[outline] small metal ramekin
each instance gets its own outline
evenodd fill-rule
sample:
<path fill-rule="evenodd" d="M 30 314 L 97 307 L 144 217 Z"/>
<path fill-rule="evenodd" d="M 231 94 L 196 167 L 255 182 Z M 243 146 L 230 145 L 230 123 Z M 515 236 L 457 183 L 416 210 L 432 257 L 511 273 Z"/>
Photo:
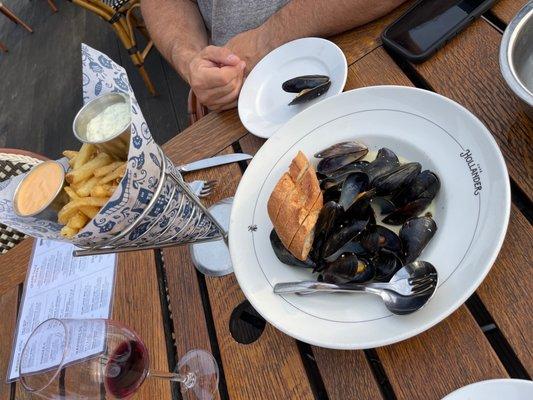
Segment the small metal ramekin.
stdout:
<path fill-rule="evenodd" d="M 74 119 L 73 124 L 73 132 L 77 139 L 84 143 L 88 143 L 96 145 L 99 149 L 120 159 L 127 159 L 131 130 L 131 120 L 113 135 L 105 140 L 99 141 L 91 141 L 87 139 L 87 126 L 91 119 L 95 117 L 102 112 L 109 106 L 119 103 L 124 103 L 131 105 L 129 97 L 120 93 L 108 93 L 95 98 L 90 101 L 81 108 Z"/>
<path fill-rule="evenodd" d="M 502 74 L 507 84 L 517 97 L 521 99 L 527 113 L 533 120 L 533 84 L 532 80 L 533 72 L 533 1 L 529 1 L 517 14 L 510 23 L 504 33 L 500 49 L 500 66 Z"/>
<path fill-rule="evenodd" d="M 16 215 L 23 217 L 32 217 L 43 220 L 49 220 L 57 223 L 57 215 L 59 210 L 61 209 L 65 202 L 65 197 L 63 193 L 63 189 L 65 184 L 65 170 L 62 164 L 56 161 L 51 160 L 49 161 L 45 161 L 34 166 L 19 183 L 15 191 L 13 198 L 13 209 Z M 52 198 L 38 210 L 32 214 L 21 214 L 17 207 L 19 191 L 23 183 L 28 177 L 33 172 L 44 165 L 52 163 L 56 164 L 61 167 L 62 174 L 62 184 L 60 185 Z"/>

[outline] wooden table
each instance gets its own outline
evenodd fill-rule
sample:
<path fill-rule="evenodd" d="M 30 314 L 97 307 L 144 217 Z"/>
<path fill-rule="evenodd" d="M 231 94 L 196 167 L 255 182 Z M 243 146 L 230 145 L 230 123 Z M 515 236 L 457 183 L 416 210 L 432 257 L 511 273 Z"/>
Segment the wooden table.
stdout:
<path fill-rule="evenodd" d="M 483 121 L 497 140 L 506 159 L 511 180 L 513 203 L 509 228 L 503 248 L 489 275 L 468 302 L 442 322 L 423 334 L 398 344 L 365 351 L 337 351 L 313 347 L 290 338 L 263 321 L 247 303 L 233 275 L 220 278 L 206 278 L 195 271 L 186 248 L 178 247 L 157 251 L 144 251 L 120 255 L 112 317 L 134 328 L 145 339 L 154 368 L 164 370 L 173 368 L 178 358 L 191 348 L 204 348 L 213 352 L 221 367 L 220 399 L 388 399 L 425 400 L 438 399 L 461 386 L 484 379 L 512 377 L 529 379 L 533 372 L 533 302 L 531 201 L 533 190 L 531 123 L 501 78 L 498 63 L 498 50 L 503 28 L 525 0 L 501 0 L 485 17 L 476 21 L 430 60 L 420 65 L 412 65 L 393 58 L 381 46 L 379 35 L 383 28 L 399 15 L 399 10 L 380 20 L 333 38 L 346 54 L 349 66 L 346 90 L 369 85 L 391 84 L 421 87 L 438 92 L 463 104 Z M 254 153 L 264 142 L 246 132 L 234 111 L 210 114 L 162 147 L 176 164 L 218 154 L 239 151 Z M 0 310 L 4 318 L 0 335 L 0 376 L 5 376 L 22 285 L 33 241 L 27 240 L 0 258 Z M 219 179 L 220 185 L 215 194 L 208 199 L 209 204 L 234 194 L 245 167 L 234 164 L 189 175 L 188 179 Z M 178 396 L 165 381 L 147 380 L 138 394 L 141 399 L 168 399 Z M 0 400 L 25 397 L 18 385 L 0 386 Z"/>

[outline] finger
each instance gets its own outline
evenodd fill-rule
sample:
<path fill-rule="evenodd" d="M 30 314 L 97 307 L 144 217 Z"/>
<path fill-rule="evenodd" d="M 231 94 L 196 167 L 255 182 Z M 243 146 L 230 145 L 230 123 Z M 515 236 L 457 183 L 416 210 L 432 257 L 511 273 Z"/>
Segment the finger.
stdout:
<path fill-rule="evenodd" d="M 225 96 L 218 99 L 211 104 L 211 108 L 214 109 L 223 109 L 232 108 L 228 106 L 237 101 L 242 85 L 242 80 L 241 80 L 230 93 Z"/>
<path fill-rule="evenodd" d="M 204 50 L 204 54 L 206 59 L 224 66 L 237 66 L 241 61 L 239 57 L 233 53 L 227 48 L 223 47 L 211 46 L 207 46 Z"/>
<path fill-rule="evenodd" d="M 204 75 L 204 84 L 206 89 L 214 88 L 226 85 L 232 81 L 237 77 L 241 76 L 245 67 L 245 63 L 241 62 L 236 66 L 226 66 L 218 68 L 217 67 L 203 68 L 201 73 L 205 74 Z"/>
<path fill-rule="evenodd" d="M 241 78 L 236 77 L 229 83 L 223 86 L 216 88 L 200 91 L 197 95 L 202 103 L 206 104 L 212 104 L 221 98 L 227 95 L 232 92 L 239 83 L 238 80 Z"/>

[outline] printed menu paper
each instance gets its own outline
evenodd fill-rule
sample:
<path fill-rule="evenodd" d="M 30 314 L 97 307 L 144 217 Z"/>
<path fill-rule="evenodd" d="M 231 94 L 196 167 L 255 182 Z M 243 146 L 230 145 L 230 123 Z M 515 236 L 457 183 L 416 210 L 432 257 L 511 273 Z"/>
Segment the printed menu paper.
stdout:
<path fill-rule="evenodd" d="M 7 380 L 11 381 L 19 378 L 19 364 L 22 351 L 27 340 L 38 325 L 49 318 L 72 319 L 110 318 L 115 271 L 116 254 L 74 258 L 72 253 L 75 248 L 72 244 L 42 239 L 37 239 L 26 278 L 13 349 Z M 69 337 L 81 340 L 63 361 L 69 363 L 100 353 L 104 350 L 105 323 L 74 323 Z M 43 356 L 32 358 L 32 365 L 26 366 L 25 371 L 39 371 L 58 365 L 62 357 L 61 351 L 50 351 L 54 346 L 52 335 L 44 334 L 34 350 Z"/>

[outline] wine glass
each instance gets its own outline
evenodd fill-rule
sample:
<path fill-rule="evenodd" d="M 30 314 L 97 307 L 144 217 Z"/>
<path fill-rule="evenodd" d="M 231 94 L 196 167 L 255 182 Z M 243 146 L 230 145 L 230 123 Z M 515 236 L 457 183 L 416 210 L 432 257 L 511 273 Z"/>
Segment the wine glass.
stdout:
<path fill-rule="evenodd" d="M 103 398 L 124 399 L 131 397 L 147 378 L 165 379 L 180 384 L 183 394 L 191 394 L 193 399 L 208 400 L 213 398 L 218 388 L 219 370 L 216 361 L 211 354 L 203 350 L 191 350 L 180 360 L 174 372 L 162 372 L 151 370 L 149 356 L 144 343 L 135 332 L 118 322 L 105 319 L 59 319 L 51 318 L 38 325 L 27 340 L 20 357 L 19 372 L 21 384 L 26 390 L 39 397 L 50 400 L 70 398 L 78 398 L 99 400 Z"/>

